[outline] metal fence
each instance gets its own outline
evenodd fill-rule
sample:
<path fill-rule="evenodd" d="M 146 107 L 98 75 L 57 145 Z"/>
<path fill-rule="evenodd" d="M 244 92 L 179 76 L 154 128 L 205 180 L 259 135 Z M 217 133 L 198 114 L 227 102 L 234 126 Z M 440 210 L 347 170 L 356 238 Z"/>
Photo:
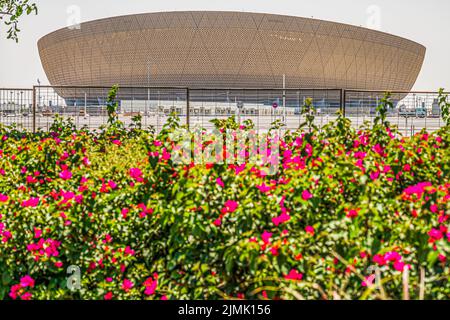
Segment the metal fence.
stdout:
<path fill-rule="evenodd" d="M 315 123 L 319 128 L 337 117 L 336 112 L 341 109 L 356 128 L 367 121 L 372 122 L 376 115 L 376 107 L 386 93 L 379 91 L 362 91 L 335 89 L 208 89 L 186 88 L 120 87 L 116 99 L 119 105 L 118 112 L 119 118 L 126 126 L 130 126 L 134 116 L 141 115 L 143 127 L 153 126 L 159 131 L 166 121 L 170 113 L 176 112 L 183 123 L 191 127 L 198 125 L 210 130 L 213 126 L 211 120 L 235 116 L 241 123 L 248 119 L 252 120 L 258 130 L 268 130 L 272 122 L 278 120 L 285 124 L 287 129 L 295 129 L 306 120 L 301 114 L 301 109 L 307 98 L 311 98 L 316 110 Z M 97 129 L 108 121 L 106 103 L 110 87 L 65 87 L 37 86 L 32 89 L 0 89 L 0 123 L 17 126 L 31 131 L 48 130 L 53 122 L 56 115 L 72 119 L 77 128 Z M 395 108 L 389 111 L 388 120 L 399 127 L 406 135 L 413 134 L 423 128 L 433 131 L 439 129 L 443 124 L 437 99 L 438 92 L 392 92 L 392 98 Z"/>

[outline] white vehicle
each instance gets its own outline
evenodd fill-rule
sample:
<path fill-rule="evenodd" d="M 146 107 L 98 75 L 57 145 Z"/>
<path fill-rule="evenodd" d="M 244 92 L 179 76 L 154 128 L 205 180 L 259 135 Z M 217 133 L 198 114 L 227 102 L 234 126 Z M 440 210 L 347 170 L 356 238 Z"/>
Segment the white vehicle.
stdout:
<path fill-rule="evenodd" d="M 402 105 L 399 109 L 398 115 L 402 117 L 416 117 L 416 110 L 412 109 L 407 109 L 406 106 Z"/>

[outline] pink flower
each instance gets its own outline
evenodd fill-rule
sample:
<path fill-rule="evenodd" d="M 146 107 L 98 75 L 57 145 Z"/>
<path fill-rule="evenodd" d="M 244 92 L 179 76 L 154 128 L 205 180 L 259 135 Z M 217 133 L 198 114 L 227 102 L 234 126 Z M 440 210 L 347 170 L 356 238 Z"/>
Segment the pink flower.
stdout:
<path fill-rule="evenodd" d="M 271 189 L 272 188 L 266 185 L 265 184 L 265 183 L 260 184 L 262 185 L 257 185 L 256 188 L 258 188 L 262 193 L 266 193 L 270 191 Z"/>
<path fill-rule="evenodd" d="M 216 183 L 223 188 L 225 187 L 225 186 L 221 178 L 219 176 L 216 180 Z"/>
<path fill-rule="evenodd" d="M 18 284 L 16 284 L 11 287 L 9 295 L 12 299 L 16 300 L 20 293 L 18 292 L 21 290 L 21 286 Z"/>
<path fill-rule="evenodd" d="M 169 160 L 171 158 L 171 154 L 168 152 L 167 152 L 166 148 L 163 148 L 162 153 L 162 159 L 165 160 Z"/>
<path fill-rule="evenodd" d="M 381 156 L 383 157 L 384 155 L 384 148 L 383 148 L 378 144 L 376 144 L 372 149 L 373 151 L 377 153 Z"/>
<path fill-rule="evenodd" d="M 219 218 L 217 219 L 212 223 L 216 226 L 220 226 L 222 223 L 221 219 Z"/>
<path fill-rule="evenodd" d="M 22 293 L 21 300 L 31 300 L 32 296 L 32 293 L 28 292 L 25 292 L 23 295 Z"/>
<path fill-rule="evenodd" d="M 7 202 L 9 198 L 7 195 L 0 194 L 0 202 Z"/>
<path fill-rule="evenodd" d="M 159 274 L 155 273 L 153 274 L 153 278 L 151 277 L 147 278 L 143 284 L 145 288 L 144 293 L 145 294 L 149 296 L 154 294 L 156 290 L 157 286 L 158 282 L 157 284 L 158 275 Z"/>
<path fill-rule="evenodd" d="M 352 209 L 348 210 L 346 217 L 353 219 L 357 217 L 358 215 L 358 213 L 359 209 Z"/>
<path fill-rule="evenodd" d="M 20 286 L 24 288 L 29 287 L 34 287 L 35 283 L 34 279 L 32 278 L 28 275 L 26 275 L 20 279 Z"/>
<path fill-rule="evenodd" d="M 261 236 L 262 239 L 265 244 L 268 244 L 270 241 L 271 236 L 272 238 L 273 233 L 270 233 L 266 231 L 264 231 L 264 232 Z"/>
<path fill-rule="evenodd" d="M 58 261 L 54 263 L 55 267 L 60 268 L 64 265 L 63 264 L 61 261 Z"/>
<path fill-rule="evenodd" d="M 82 161 L 85 166 L 90 166 L 91 162 L 90 161 L 87 157 L 84 157 Z"/>
<path fill-rule="evenodd" d="M 64 180 L 70 180 L 72 177 L 72 172 L 71 172 L 66 169 L 67 170 L 63 170 L 59 175 L 60 178 Z"/>
<path fill-rule="evenodd" d="M 370 176 L 371 180 L 375 181 L 376 180 L 379 178 L 380 174 L 380 172 L 379 171 L 375 171 L 371 173 L 370 172 Z"/>
<path fill-rule="evenodd" d="M 313 196 L 308 190 L 304 190 L 302 193 L 302 199 L 306 201 L 307 201 L 313 197 Z"/>
<path fill-rule="evenodd" d="M 115 189 L 117 186 L 117 185 L 114 181 L 110 180 L 109 179 L 108 184 L 111 189 Z"/>
<path fill-rule="evenodd" d="M 237 208 L 238 207 L 238 203 L 236 201 L 228 200 L 227 200 L 224 205 L 225 207 L 221 210 L 222 214 L 229 213 L 233 213 Z"/>
<path fill-rule="evenodd" d="M 275 247 L 270 248 L 270 251 L 273 256 L 278 256 L 279 254 L 278 247 L 274 246 Z"/>
<path fill-rule="evenodd" d="M 135 251 L 130 248 L 130 246 L 126 246 L 125 251 L 124 249 L 124 254 L 127 255 L 133 256 L 135 255 Z"/>
<path fill-rule="evenodd" d="M 112 143 L 119 146 L 122 144 L 120 140 L 113 140 Z"/>
<path fill-rule="evenodd" d="M 303 274 L 298 272 L 297 270 L 293 269 L 291 269 L 288 275 L 285 275 L 284 278 L 288 280 L 298 281 L 302 280 L 303 276 Z"/>
<path fill-rule="evenodd" d="M 126 219 L 127 217 L 128 212 L 129 214 L 129 209 L 127 208 L 123 208 L 121 211 L 121 212 L 123 219 Z"/>
<path fill-rule="evenodd" d="M 307 226 L 305 229 L 306 232 L 312 236 L 314 236 L 315 232 L 315 229 L 311 226 Z"/>
<path fill-rule="evenodd" d="M 280 216 L 272 218 L 272 222 L 277 226 L 290 220 L 290 216 L 286 213 L 282 213 Z"/>
<path fill-rule="evenodd" d="M 387 261 L 400 261 L 402 258 L 400 254 L 394 251 L 389 252 L 385 253 L 384 258 Z"/>
<path fill-rule="evenodd" d="M 124 279 L 122 285 L 122 289 L 126 292 L 128 292 L 134 285 L 134 284 L 131 280 L 127 279 Z"/>
<path fill-rule="evenodd" d="M 110 291 L 104 295 L 104 300 L 111 300 L 113 297 L 113 293 Z"/>
<path fill-rule="evenodd" d="M 138 168 L 131 168 L 129 171 L 130 176 L 135 180 L 139 182 L 142 182 L 143 180 L 142 175 L 143 175 L 142 171 Z"/>
<path fill-rule="evenodd" d="M 28 200 L 23 201 L 21 205 L 23 207 L 36 207 L 39 203 L 40 200 L 39 197 L 33 198 L 33 197 Z"/>
<path fill-rule="evenodd" d="M 40 229 L 34 228 L 34 238 L 40 238 L 42 234 L 42 230 Z"/>
<path fill-rule="evenodd" d="M 404 270 L 405 265 L 406 264 L 400 261 L 396 261 L 394 264 L 394 269 L 401 272 Z"/>
<path fill-rule="evenodd" d="M 373 261 L 376 263 L 380 266 L 382 266 L 386 264 L 386 260 L 385 260 L 384 256 L 380 255 L 381 254 L 376 254 L 375 256 L 374 254 Z"/>
<path fill-rule="evenodd" d="M 432 228 L 431 231 L 428 232 L 428 234 L 431 238 L 432 241 L 436 241 L 442 239 L 443 237 L 443 233 L 441 231 L 434 228 Z"/>
<path fill-rule="evenodd" d="M 434 204 L 430 206 L 430 211 L 433 213 L 437 213 L 438 211 L 438 206 L 435 204 Z"/>

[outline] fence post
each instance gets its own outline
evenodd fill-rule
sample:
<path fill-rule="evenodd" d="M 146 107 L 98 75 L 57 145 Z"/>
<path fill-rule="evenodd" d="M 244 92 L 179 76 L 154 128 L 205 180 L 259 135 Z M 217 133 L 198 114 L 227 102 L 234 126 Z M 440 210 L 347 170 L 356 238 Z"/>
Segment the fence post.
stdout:
<path fill-rule="evenodd" d="M 346 110 L 345 106 L 346 102 L 346 91 L 345 89 L 341 89 L 340 92 L 340 103 L 341 111 L 344 117 L 346 116 Z"/>
<path fill-rule="evenodd" d="M 36 133 L 36 86 L 33 86 L 32 103 L 32 127 L 33 133 Z"/>
<path fill-rule="evenodd" d="M 190 89 L 188 88 L 186 88 L 186 109 L 187 107 L 186 114 L 186 122 L 187 128 L 189 131 L 190 125 Z"/>

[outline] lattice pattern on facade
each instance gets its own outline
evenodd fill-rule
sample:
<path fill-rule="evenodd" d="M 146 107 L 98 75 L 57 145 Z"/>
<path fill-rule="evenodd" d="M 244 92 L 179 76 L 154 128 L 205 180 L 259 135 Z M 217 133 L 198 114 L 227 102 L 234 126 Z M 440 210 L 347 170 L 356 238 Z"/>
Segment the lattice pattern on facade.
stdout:
<path fill-rule="evenodd" d="M 410 90 L 415 82 L 422 66 L 426 48 L 412 41 L 388 34 L 360 27 L 313 19 L 267 14 L 235 12 L 164 12 L 115 17 L 83 23 L 80 29 L 61 29 L 41 38 L 38 44 L 42 63 L 51 85 L 72 85 L 109 86 L 117 83 L 123 86 L 171 86 L 214 88 L 282 88 L 282 75 L 286 74 L 286 86 L 292 88 L 332 88 Z"/>

